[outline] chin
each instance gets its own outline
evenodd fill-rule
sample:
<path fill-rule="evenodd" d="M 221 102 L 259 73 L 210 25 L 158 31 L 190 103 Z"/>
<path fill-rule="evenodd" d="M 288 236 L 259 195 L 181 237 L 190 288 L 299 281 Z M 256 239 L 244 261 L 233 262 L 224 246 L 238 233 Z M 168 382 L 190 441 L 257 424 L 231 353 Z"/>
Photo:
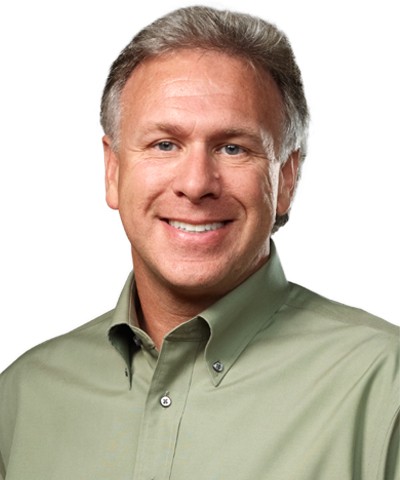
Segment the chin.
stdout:
<path fill-rule="evenodd" d="M 164 278 L 165 283 L 170 291 L 180 296 L 194 299 L 197 298 L 209 298 L 211 302 L 217 300 L 234 288 L 240 283 L 240 278 L 233 274 L 232 270 L 226 271 L 219 270 L 213 274 L 207 268 L 203 273 L 193 267 L 189 271 L 180 275 L 172 275 Z"/>

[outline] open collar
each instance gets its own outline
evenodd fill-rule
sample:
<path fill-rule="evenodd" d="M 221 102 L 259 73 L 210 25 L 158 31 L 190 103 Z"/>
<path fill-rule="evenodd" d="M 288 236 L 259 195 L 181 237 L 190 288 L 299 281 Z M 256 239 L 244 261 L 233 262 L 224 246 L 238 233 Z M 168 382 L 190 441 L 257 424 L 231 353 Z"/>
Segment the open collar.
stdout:
<path fill-rule="evenodd" d="M 205 359 L 211 380 L 215 386 L 219 384 L 245 349 L 260 330 L 267 328 L 272 323 L 274 315 L 285 301 L 289 291 L 289 286 L 284 274 L 274 243 L 271 241 L 271 253 L 268 262 L 241 284 L 197 316 L 172 330 L 166 337 L 171 338 L 177 338 L 184 333 L 198 329 L 200 336 L 209 335 L 205 351 Z M 134 305 L 135 287 L 133 271 L 129 276 L 122 291 L 113 315 L 108 332 L 110 342 L 119 351 L 125 362 L 131 378 L 132 374 L 131 368 L 133 355 L 141 347 L 156 350 L 149 336 L 138 327 Z"/>

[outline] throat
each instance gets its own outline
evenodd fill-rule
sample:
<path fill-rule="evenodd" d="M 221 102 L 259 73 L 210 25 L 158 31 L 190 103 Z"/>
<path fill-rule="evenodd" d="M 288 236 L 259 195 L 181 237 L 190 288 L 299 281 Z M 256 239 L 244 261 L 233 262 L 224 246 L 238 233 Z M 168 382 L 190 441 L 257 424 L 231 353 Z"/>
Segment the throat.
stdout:
<path fill-rule="evenodd" d="M 140 328 L 150 337 L 159 351 L 160 351 L 164 337 L 175 328 L 193 318 L 214 303 L 215 299 L 202 299 L 198 298 L 197 301 L 180 295 L 165 295 L 165 291 L 162 295 L 157 294 L 157 300 L 154 299 L 154 294 L 148 298 L 147 291 L 142 289 L 137 284 L 137 294 L 135 302 L 136 312 Z"/>

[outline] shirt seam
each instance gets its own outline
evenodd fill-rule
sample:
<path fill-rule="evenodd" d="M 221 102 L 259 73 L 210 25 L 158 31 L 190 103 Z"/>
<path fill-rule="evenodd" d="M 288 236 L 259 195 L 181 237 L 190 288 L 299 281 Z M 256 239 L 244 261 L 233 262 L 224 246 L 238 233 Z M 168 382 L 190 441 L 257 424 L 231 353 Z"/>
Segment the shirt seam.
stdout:
<path fill-rule="evenodd" d="M 380 449 L 379 454 L 376 474 L 375 476 L 376 480 L 380 480 L 380 473 L 384 474 L 386 466 L 386 459 L 385 452 L 387 456 L 390 441 L 392 433 L 398 417 L 400 417 L 400 407 L 394 402 L 395 410 L 393 416 L 392 416 L 387 429 L 383 438 L 382 446 Z M 373 445 L 372 451 L 376 451 L 376 447 L 378 446 L 378 440 L 383 437 L 375 435 L 375 441 Z M 378 429 L 378 434 L 384 431 L 383 427 Z M 371 457 L 368 463 L 368 467 L 370 467 L 372 462 Z"/>
<path fill-rule="evenodd" d="M 399 335 L 394 335 L 394 333 L 390 333 L 381 328 L 370 325 L 363 323 L 358 323 L 352 324 L 345 320 L 336 316 L 334 317 L 329 317 L 330 320 L 337 322 L 350 327 L 362 327 L 367 328 L 375 332 L 382 334 L 386 337 L 392 341 L 399 342 Z M 307 308 L 300 306 L 294 304 L 290 302 L 286 302 L 280 307 L 286 306 L 300 311 L 313 313 L 323 315 L 321 316 L 327 317 L 327 315 L 323 312 L 318 309 Z M 368 316 L 372 318 L 379 318 L 372 315 L 359 309 L 342 304 L 338 303 L 340 305 L 346 308 L 349 308 L 357 312 L 357 311 L 364 312 Z M 332 300 L 327 300 L 330 302 Z"/>

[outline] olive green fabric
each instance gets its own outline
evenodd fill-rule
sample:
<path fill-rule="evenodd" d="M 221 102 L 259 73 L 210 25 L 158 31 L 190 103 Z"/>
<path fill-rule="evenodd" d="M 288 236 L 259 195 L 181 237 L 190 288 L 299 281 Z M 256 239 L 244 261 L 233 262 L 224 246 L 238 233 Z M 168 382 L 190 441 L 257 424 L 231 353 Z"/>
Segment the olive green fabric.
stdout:
<path fill-rule="evenodd" d="M 133 277 L 128 278 L 116 309 L 63 336 L 49 341 L 26 353 L 2 374 L 0 384 L 0 477 L 9 480 L 146 480 L 387 480 L 398 479 L 398 434 L 394 426 L 399 406 L 398 351 L 398 328 L 361 311 L 332 302 L 286 280 L 275 249 L 269 262 L 240 286 L 198 316 L 175 329 L 166 338 L 159 354 L 146 334 L 138 329 L 133 306 Z"/>

